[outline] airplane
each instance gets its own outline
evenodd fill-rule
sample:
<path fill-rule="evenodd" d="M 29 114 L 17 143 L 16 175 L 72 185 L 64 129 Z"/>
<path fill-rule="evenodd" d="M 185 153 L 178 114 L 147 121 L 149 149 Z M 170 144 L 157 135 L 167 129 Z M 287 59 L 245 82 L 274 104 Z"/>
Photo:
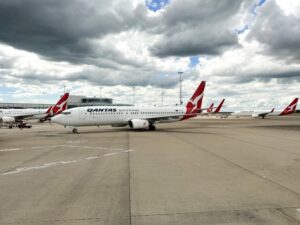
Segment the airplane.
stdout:
<path fill-rule="evenodd" d="M 67 107 L 67 102 L 69 95 L 69 93 L 65 93 L 54 106 L 51 106 L 47 109 L 0 109 L 0 127 L 4 124 L 8 124 L 8 127 L 11 128 L 13 127 L 13 124 L 18 124 L 18 127 L 21 128 L 26 127 L 26 123 L 23 122 L 23 120 L 28 119 L 36 119 L 45 120 L 55 115 L 60 113 L 66 109 Z"/>
<path fill-rule="evenodd" d="M 69 109 L 50 119 L 54 122 L 72 128 L 73 133 L 78 133 L 77 127 L 86 126 L 91 126 L 110 125 L 113 127 L 121 127 L 128 126 L 134 130 L 139 130 L 143 129 L 154 130 L 156 129 L 156 123 L 167 123 L 180 121 L 192 118 L 198 115 L 198 110 L 201 108 L 206 81 L 202 81 L 188 102 L 185 107 L 181 106 L 165 107 L 147 107 L 125 106 L 96 106 L 80 107 Z"/>
<path fill-rule="evenodd" d="M 211 113 L 213 110 L 214 103 L 212 103 L 206 111 L 207 113 Z"/>
<path fill-rule="evenodd" d="M 55 105 L 49 107 L 44 115 L 37 115 L 33 117 L 39 117 L 40 121 L 42 122 L 46 120 L 50 120 L 50 118 L 61 113 L 65 110 L 67 109 L 67 102 L 69 97 L 69 93 L 65 93 L 59 100 Z"/>
<path fill-rule="evenodd" d="M 296 111 L 296 107 L 298 102 L 298 98 L 295 98 L 284 110 L 280 111 L 275 111 L 274 108 L 272 110 L 268 111 L 267 110 L 263 111 L 239 111 L 231 113 L 230 116 L 243 117 L 247 117 L 260 118 L 264 119 L 267 116 L 282 116 L 294 113 Z"/>
<path fill-rule="evenodd" d="M 201 114 L 210 115 L 220 113 L 220 111 L 222 107 L 225 100 L 226 99 L 222 99 L 222 100 L 217 107 L 214 107 L 214 103 L 213 103 L 208 107 L 206 111 L 205 112 L 202 108 L 201 113 Z"/>
<path fill-rule="evenodd" d="M 222 100 L 216 109 L 213 113 L 219 113 L 224 103 L 225 99 L 222 99 Z"/>

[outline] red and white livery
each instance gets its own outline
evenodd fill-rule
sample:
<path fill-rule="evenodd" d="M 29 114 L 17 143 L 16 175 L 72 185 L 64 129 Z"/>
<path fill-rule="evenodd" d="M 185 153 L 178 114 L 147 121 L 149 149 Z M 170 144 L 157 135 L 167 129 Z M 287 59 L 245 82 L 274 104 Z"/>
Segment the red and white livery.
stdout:
<path fill-rule="evenodd" d="M 283 110 L 279 111 L 275 111 L 274 108 L 271 110 L 264 110 L 246 111 L 239 111 L 231 113 L 231 116 L 240 117 L 247 117 L 260 118 L 264 119 L 265 117 L 276 116 L 283 116 L 291 114 L 295 112 L 296 110 L 297 105 L 298 101 L 298 98 L 296 98 Z"/>
<path fill-rule="evenodd" d="M 180 106 L 172 107 L 152 107 L 120 106 L 96 106 L 80 107 L 69 109 L 60 114 L 52 118 L 52 121 L 59 124 L 73 128 L 73 132 L 77 133 L 77 127 L 84 126 L 91 126 L 110 125 L 114 127 L 128 126 L 132 129 L 144 129 L 155 130 L 155 125 L 158 123 L 166 123 L 175 122 L 188 119 L 196 116 L 201 109 L 206 81 L 202 81 L 188 102 L 185 107 Z"/>
<path fill-rule="evenodd" d="M 51 106 L 47 109 L 0 109 L 0 125 L 5 125 L 5 124 L 10 128 L 12 128 L 14 124 L 18 124 L 16 125 L 21 128 L 25 126 L 27 124 L 23 122 L 23 120 L 30 119 L 36 119 L 45 120 L 55 115 L 59 114 L 64 110 L 67 108 L 67 102 L 69 95 L 69 93 L 65 93 L 54 106 Z"/>

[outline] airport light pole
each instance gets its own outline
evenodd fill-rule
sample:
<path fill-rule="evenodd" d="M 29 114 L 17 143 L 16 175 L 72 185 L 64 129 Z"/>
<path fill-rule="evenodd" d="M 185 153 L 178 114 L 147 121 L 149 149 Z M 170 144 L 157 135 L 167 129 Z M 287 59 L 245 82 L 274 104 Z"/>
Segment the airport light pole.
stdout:
<path fill-rule="evenodd" d="M 135 106 L 135 86 L 133 86 L 133 106 Z"/>
<path fill-rule="evenodd" d="M 66 93 L 66 85 L 62 86 L 64 87 L 64 93 Z"/>
<path fill-rule="evenodd" d="M 164 89 L 162 89 L 161 96 L 161 104 L 163 107 L 164 101 Z"/>
<path fill-rule="evenodd" d="M 99 87 L 100 98 L 102 98 L 102 88 L 104 87 Z"/>
<path fill-rule="evenodd" d="M 179 105 L 182 105 L 182 76 L 183 72 L 180 71 L 178 72 L 179 76 L 179 86 L 180 84 L 179 89 L 180 87 L 179 94 Z"/>

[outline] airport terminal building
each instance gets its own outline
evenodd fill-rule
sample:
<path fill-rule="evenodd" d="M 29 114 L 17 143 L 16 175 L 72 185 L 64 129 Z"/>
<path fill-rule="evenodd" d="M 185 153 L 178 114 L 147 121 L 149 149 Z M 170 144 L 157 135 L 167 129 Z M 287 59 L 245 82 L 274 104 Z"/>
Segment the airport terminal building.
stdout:
<path fill-rule="evenodd" d="M 90 97 L 74 95 L 70 95 L 68 101 L 68 108 L 71 108 L 85 106 L 104 106 L 117 105 L 121 105 L 128 106 L 128 104 L 113 104 L 113 99 L 111 98 L 106 98 Z M 42 108 L 47 108 L 56 103 L 50 104 L 28 103 L 0 103 L 0 108 L 4 109 L 11 108 L 19 109 L 26 108 L 37 108 L 35 109 Z"/>

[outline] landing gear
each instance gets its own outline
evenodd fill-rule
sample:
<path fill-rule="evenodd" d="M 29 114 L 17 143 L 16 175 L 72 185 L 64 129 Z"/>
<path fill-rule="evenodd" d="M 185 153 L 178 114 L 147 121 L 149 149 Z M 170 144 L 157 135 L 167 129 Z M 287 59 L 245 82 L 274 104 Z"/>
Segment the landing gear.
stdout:
<path fill-rule="evenodd" d="M 151 124 L 149 126 L 149 130 L 152 131 L 156 130 L 156 129 L 155 125 Z"/>
<path fill-rule="evenodd" d="M 72 132 L 74 133 L 78 133 L 78 132 L 77 128 L 73 128 Z"/>

